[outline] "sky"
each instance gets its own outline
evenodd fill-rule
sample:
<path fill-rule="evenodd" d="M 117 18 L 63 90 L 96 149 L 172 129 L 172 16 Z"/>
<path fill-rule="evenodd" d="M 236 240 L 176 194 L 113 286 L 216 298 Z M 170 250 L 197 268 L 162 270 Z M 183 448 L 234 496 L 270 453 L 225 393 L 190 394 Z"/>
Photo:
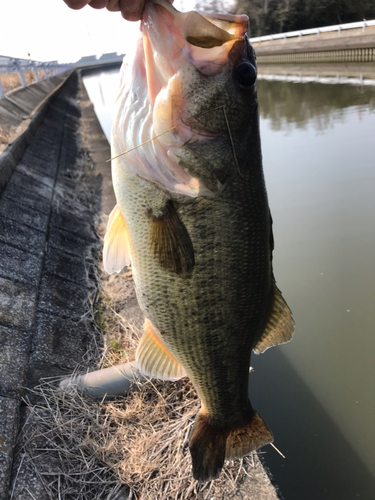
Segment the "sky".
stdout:
<path fill-rule="evenodd" d="M 28 59 L 29 52 L 32 60 L 43 61 L 75 62 L 83 56 L 92 55 L 99 55 L 110 52 L 126 53 L 128 45 L 136 38 L 139 27 L 139 23 L 130 22 L 123 19 L 120 13 L 109 12 L 105 10 L 95 10 L 88 6 L 78 11 L 72 10 L 67 7 L 63 0 L 0 0 L 0 55 L 5 56 Z M 181 10 L 189 10 L 195 7 L 195 0 L 175 0 L 175 6 Z"/>

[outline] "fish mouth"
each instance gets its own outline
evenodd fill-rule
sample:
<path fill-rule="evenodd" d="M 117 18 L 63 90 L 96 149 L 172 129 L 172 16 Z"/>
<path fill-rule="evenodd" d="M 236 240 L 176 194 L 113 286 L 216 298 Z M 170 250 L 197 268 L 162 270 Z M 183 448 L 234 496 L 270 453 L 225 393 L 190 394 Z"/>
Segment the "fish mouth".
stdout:
<path fill-rule="evenodd" d="M 168 0 L 153 0 L 146 3 L 142 21 L 147 24 L 151 19 L 151 24 L 157 25 L 159 31 L 162 27 L 162 23 L 166 22 L 170 31 L 175 32 L 180 31 L 186 40 L 190 38 L 194 45 L 196 45 L 207 48 L 220 45 L 230 40 L 239 39 L 244 36 L 248 28 L 249 17 L 243 13 L 239 15 L 208 13 L 200 13 L 196 11 L 183 12 L 177 11 Z M 156 18 L 153 14 L 153 9 L 164 15 L 164 20 Z"/>
<path fill-rule="evenodd" d="M 159 134 L 172 127 L 176 129 L 174 134 L 180 132 L 182 144 L 192 139 L 191 135 L 198 140 L 218 135 L 203 125 L 187 111 L 181 95 L 181 68 L 190 65 L 206 76 L 213 76 L 221 72 L 228 63 L 228 56 L 235 43 L 245 39 L 248 23 L 248 15 L 203 14 L 193 11 L 183 13 L 176 10 L 168 0 L 154 0 L 146 3 L 141 26 L 143 34 L 145 65 L 149 101 L 153 109 L 156 127 L 155 131 Z M 173 116 L 169 122 L 166 118 L 171 112 Z M 163 125 L 158 127 L 161 117 Z M 168 107 L 165 100 L 169 100 Z M 189 134 L 187 129 L 194 133 Z"/>
<path fill-rule="evenodd" d="M 166 0 L 155 0 L 147 2 L 142 20 L 142 29 L 145 40 L 146 65 L 151 79 L 159 78 L 161 86 L 166 85 L 168 80 L 185 64 L 189 63 L 193 65 L 203 74 L 212 76 L 219 73 L 228 62 L 228 55 L 235 42 L 244 39 L 248 26 L 248 16 L 244 15 L 203 14 L 193 11 L 183 13 L 178 11 Z M 153 71 L 152 65 L 156 66 Z"/>
<path fill-rule="evenodd" d="M 191 158 L 198 163 L 204 161 L 188 147 L 193 143 L 215 141 L 221 134 L 202 123 L 202 117 L 213 110 L 188 110 L 184 91 L 194 92 L 194 79 L 198 72 L 203 77 L 217 77 L 231 65 L 230 53 L 236 43 L 244 44 L 249 18 L 245 15 L 235 16 L 231 15 L 201 14 L 195 11 L 180 13 L 166 0 L 147 0 L 141 23 L 142 36 L 135 49 L 134 62 L 127 65 L 127 80 L 116 104 L 118 111 L 114 127 L 112 144 L 115 155 L 130 150 L 123 160 L 124 168 L 131 169 L 140 177 L 152 182 L 178 199 L 182 195 L 183 199 L 201 196 L 216 196 L 217 189 L 221 189 L 220 182 L 214 180 L 209 187 L 204 173 L 190 166 Z"/>
<path fill-rule="evenodd" d="M 153 130 L 158 139 L 164 157 L 173 160 L 176 168 L 180 165 L 182 151 L 190 142 L 206 142 L 219 136 L 218 132 L 207 127 L 198 118 L 196 113 L 190 112 L 187 108 L 182 89 L 195 71 L 207 77 L 215 76 L 224 71 L 230 63 L 229 54 L 236 43 L 245 41 L 248 24 L 248 16 L 244 15 L 203 14 L 193 11 L 183 13 L 178 11 L 166 0 L 153 0 L 146 3 L 141 25 L 145 63 L 145 74 L 148 91 L 148 98 L 153 114 Z M 211 190 L 206 188 L 202 180 L 192 178 L 182 190 L 194 195 L 212 195 Z M 178 182 L 178 191 L 184 185 Z"/>
<path fill-rule="evenodd" d="M 167 21 L 170 29 L 172 24 L 179 29 L 186 42 L 194 46 L 202 48 L 211 48 L 221 46 L 227 42 L 242 39 L 247 29 L 248 21 L 247 16 L 215 15 L 216 14 L 204 15 L 196 11 L 192 11 L 185 13 L 181 13 L 175 10 L 172 5 L 161 0 L 157 0 L 154 4 L 157 11 L 161 13 Z"/>

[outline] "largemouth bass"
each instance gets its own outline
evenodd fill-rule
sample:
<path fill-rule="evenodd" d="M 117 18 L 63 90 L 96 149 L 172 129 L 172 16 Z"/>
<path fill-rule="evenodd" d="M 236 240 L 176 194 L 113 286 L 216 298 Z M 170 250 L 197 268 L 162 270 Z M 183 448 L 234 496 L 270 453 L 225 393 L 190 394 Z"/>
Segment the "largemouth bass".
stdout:
<path fill-rule="evenodd" d="M 123 65 L 112 135 L 112 173 L 117 204 L 110 216 L 104 244 L 104 267 L 110 274 L 131 263 L 138 300 L 146 318 L 144 333 L 136 352 L 136 361 L 140 371 L 147 376 L 173 380 L 186 376 L 190 378 L 201 400 L 201 407 L 192 430 L 189 443 L 194 478 L 202 482 L 217 478 L 225 461 L 239 458 L 274 440 L 271 432 L 252 407 L 247 393 L 251 351 L 259 353 L 274 345 L 291 340 L 294 328 L 291 313 L 275 283 L 272 268 L 272 223 L 263 176 L 257 105 L 255 55 L 246 34 L 248 16 L 202 15 L 196 12 L 180 13 L 165 0 L 151 0 L 146 5 L 141 24 L 141 35 L 132 55 L 127 57 Z"/>

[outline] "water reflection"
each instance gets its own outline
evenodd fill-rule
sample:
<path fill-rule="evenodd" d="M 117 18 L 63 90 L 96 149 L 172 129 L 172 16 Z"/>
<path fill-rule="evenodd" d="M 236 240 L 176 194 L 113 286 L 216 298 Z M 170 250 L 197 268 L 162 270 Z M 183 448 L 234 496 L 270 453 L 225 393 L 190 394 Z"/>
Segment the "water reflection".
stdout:
<path fill-rule="evenodd" d="M 261 356 L 253 356 L 252 365 L 255 371 L 250 374 L 250 387 L 252 403 L 273 431 L 276 445 L 285 454 L 285 460 L 268 446 L 261 450 L 263 461 L 270 470 L 274 480 L 285 500 L 374 500 L 374 479 L 361 457 L 355 453 L 347 440 L 303 381 L 280 349 L 271 349 Z"/>
<path fill-rule="evenodd" d="M 362 107 L 366 110 L 375 110 L 375 93 L 373 87 L 341 85 L 327 85 L 316 83 L 304 83 L 304 84 L 274 81 L 258 80 L 258 95 L 260 106 L 261 118 L 270 119 L 272 130 L 290 130 L 291 126 L 300 128 L 304 128 L 308 125 L 313 126 L 316 130 L 323 131 L 338 122 L 342 121 L 345 115 L 345 109 L 351 106 Z"/>
<path fill-rule="evenodd" d="M 96 71 L 83 77 L 83 81 L 90 99 L 93 104 L 101 126 L 108 141 L 110 144 L 111 138 L 112 114 L 113 107 L 118 93 L 119 75 L 120 68 L 104 71 Z"/>
<path fill-rule="evenodd" d="M 260 368 L 264 362 L 276 375 L 275 388 L 269 387 L 270 404 L 280 389 L 279 379 L 284 378 L 289 392 L 272 411 L 284 416 L 284 422 L 278 424 L 278 437 L 286 447 L 293 446 L 293 456 L 284 469 L 287 478 L 280 474 L 280 466 L 273 461 L 270 465 L 277 482 L 283 483 L 289 494 L 285 494 L 287 500 L 301 498 L 350 500 L 354 498 L 373 500 L 375 488 L 375 334 L 375 264 L 374 259 L 375 237 L 375 105 L 375 88 L 358 88 L 350 86 L 259 81 L 260 120 L 265 173 L 270 204 L 274 220 L 275 244 L 275 273 L 278 283 L 294 313 L 297 327 L 294 341 L 264 356 L 273 356 L 274 365 L 260 358 L 255 360 Z M 310 467 L 317 471 L 317 477 L 311 476 Z"/>

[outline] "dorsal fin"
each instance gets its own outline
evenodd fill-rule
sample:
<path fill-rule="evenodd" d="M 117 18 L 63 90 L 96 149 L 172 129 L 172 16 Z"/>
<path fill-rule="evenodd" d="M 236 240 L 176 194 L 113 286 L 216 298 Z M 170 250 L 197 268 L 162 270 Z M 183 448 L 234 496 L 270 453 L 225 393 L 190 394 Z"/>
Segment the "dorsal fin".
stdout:
<path fill-rule="evenodd" d="M 141 339 L 136 352 L 136 360 L 138 367 L 142 374 L 164 380 L 178 380 L 187 375 L 181 364 L 177 361 L 160 339 L 150 321 L 146 319 L 144 327 L 144 333 Z"/>
<path fill-rule="evenodd" d="M 263 353 L 264 351 L 273 346 L 287 342 L 291 340 L 293 336 L 295 326 L 291 311 L 282 296 L 280 291 L 274 283 L 274 292 L 273 309 L 263 333 L 253 350 L 257 354 Z"/>
<path fill-rule="evenodd" d="M 126 266 L 130 266 L 131 257 L 128 233 L 124 219 L 118 205 L 116 205 L 109 216 L 106 233 L 104 237 L 103 258 L 103 263 L 105 271 L 110 274 L 121 271 Z"/>

